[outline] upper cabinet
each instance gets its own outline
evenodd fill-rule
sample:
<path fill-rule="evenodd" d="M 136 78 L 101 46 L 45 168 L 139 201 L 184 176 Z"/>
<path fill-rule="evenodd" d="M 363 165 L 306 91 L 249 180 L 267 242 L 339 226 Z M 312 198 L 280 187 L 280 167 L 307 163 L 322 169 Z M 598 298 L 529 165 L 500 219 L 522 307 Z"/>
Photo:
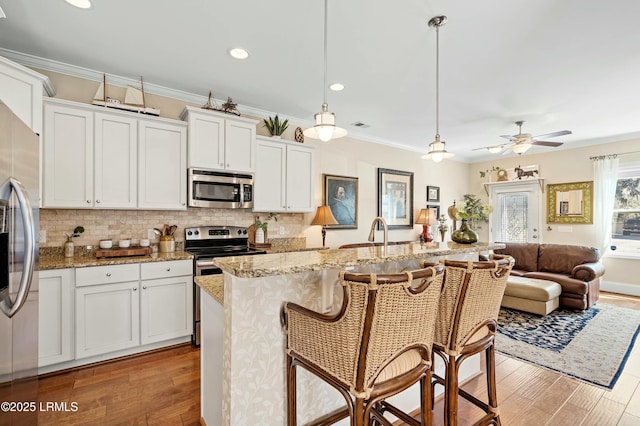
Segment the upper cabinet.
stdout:
<path fill-rule="evenodd" d="M 258 120 L 235 116 L 219 112 L 191 107 L 185 107 L 180 118 L 188 123 L 188 168 L 223 170 L 235 172 L 255 172 L 256 127 Z"/>
<path fill-rule="evenodd" d="M 146 117 L 73 102 L 50 99 L 46 101 L 44 109 L 43 190 L 43 208 L 167 209 L 186 210 L 186 126 L 179 121 Z"/>
<path fill-rule="evenodd" d="M 253 211 L 260 212 L 311 212 L 315 211 L 314 200 L 314 148 L 296 143 L 264 137 L 257 137 L 257 144 L 256 168 L 254 180 L 254 206 Z"/>

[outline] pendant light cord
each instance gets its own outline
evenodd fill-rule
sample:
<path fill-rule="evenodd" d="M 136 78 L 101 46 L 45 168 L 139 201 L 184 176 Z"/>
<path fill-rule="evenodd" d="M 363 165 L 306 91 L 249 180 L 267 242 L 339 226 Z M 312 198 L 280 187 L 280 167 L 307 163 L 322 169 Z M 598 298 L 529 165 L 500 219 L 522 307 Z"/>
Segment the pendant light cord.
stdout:
<path fill-rule="evenodd" d="M 327 27 L 328 13 L 328 0 L 324 0 L 324 97 L 323 104 L 327 105 L 327 48 L 328 44 L 327 39 L 328 39 L 327 35 L 327 31 L 328 25 Z"/>
<path fill-rule="evenodd" d="M 436 140 L 439 140 L 439 81 L 439 31 L 440 25 L 439 22 L 436 26 Z"/>

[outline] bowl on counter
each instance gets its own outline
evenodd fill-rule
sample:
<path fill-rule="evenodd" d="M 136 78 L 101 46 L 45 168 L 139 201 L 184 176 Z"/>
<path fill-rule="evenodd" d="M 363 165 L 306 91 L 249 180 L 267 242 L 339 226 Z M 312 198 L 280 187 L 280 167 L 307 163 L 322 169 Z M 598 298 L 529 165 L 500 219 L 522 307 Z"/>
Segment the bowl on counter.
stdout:
<path fill-rule="evenodd" d="M 148 239 L 141 239 L 139 242 L 140 246 L 143 247 L 148 247 L 150 244 L 150 240 Z"/>
<path fill-rule="evenodd" d="M 128 239 L 122 239 L 124 240 L 119 240 L 119 242 L 118 244 L 120 248 L 129 248 L 130 246 L 130 240 Z"/>
<path fill-rule="evenodd" d="M 112 240 L 108 239 L 104 239 L 106 240 L 100 240 L 99 243 L 99 247 L 102 249 L 108 249 L 112 248 L 113 245 Z"/>

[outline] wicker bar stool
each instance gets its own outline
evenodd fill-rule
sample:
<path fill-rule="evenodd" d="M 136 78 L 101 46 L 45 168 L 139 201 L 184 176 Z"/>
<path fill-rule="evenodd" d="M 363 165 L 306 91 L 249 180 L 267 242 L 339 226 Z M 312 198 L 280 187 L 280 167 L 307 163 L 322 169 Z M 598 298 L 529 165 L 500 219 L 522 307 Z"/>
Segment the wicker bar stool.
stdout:
<path fill-rule="evenodd" d="M 320 314 L 293 303 L 286 303 L 283 308 L 282 318 L 287 338 L 287 425 L 294 426 L 297 422 L 296 399 L 296 366 L 302 367 L 337 389 L 346 400 L 346 407 L 316 420 L 310 424 L 331 424 L 349 416 L 353 425 L 372 424 L 374 416 L 379 424 L 391 424 L 373 407 L 380 401 L 404 390 L 421 381 L 421 423 L 413 420 L 415 424 L 430 425 L 432 416 L 431 377 L 432 347 L 437 310 L 442 286 L 444 265 L 435 266 L 397 274 L 357 274 L 340 272 L 340 280 L 343 290 L 343 301 L 340 311 L 334 315 Z"/>
<path fill-rule="evenodd" d="M 444 415 L 445 425 L 457 425 L 458 399 L 459 395 L 482 409 L 487 413 L 477 424 L 500 424 L 496 387 L 494 342 L 500 305 L 510 271 L 515 261 L 509 256 L 491 255 L 490 261 L 478 262 L 469 262 L 444 260 L 445 276 L 436 326 L 436 331 L 433 351 L 444 360 L 445 368 L 444 378 L 433 373 L 432 396 L 436 384 L 444 385 Z M 483 351 L 486 355 L 487 403 L 459 388 L 458 375 L 460 366 L 467 358 Z"/>

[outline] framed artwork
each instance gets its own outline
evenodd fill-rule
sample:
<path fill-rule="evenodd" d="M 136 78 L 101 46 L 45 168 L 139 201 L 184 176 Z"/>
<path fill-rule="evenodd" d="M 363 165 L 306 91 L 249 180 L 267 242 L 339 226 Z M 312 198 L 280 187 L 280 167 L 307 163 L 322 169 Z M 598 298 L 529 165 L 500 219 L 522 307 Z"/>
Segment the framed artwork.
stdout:
<path fill-rule="evenodd" d="M 431 225 L 437 224 L 437 221 L 440 216 L 440 206 L 438 205 L 433 205 L 427 204 L 426 208 L 430 214 L 430 217 L 435 217 L 435 220 Z M 436 215 L 434 216 L 431 215 L 432 212 Z"/>
<path fill-rule="evenodd" d="M 387 224 L 389 229 L 398 228 L 411 228 L 413 225 L 413 173 L 409 172 L 378 168 L 378 216 L 383 217 Z M 382 225 L 378 222 L 378 229 L 382 229 Z"/>
<path fill-rule="evenodd" d="M 439 202 L 440 200 L 440 188 L 435 186 L 427 186 L 427 202 Z"/>
<path fill-rule="evenodd" d="M 352 177 L 323 174 L 323 204 L 329 206 L 333 215 L 339 224 L 331 225 L 326 225 L 327 228 L 344 229 L 357 229 L 358 184 L 358 177 Z"/>

